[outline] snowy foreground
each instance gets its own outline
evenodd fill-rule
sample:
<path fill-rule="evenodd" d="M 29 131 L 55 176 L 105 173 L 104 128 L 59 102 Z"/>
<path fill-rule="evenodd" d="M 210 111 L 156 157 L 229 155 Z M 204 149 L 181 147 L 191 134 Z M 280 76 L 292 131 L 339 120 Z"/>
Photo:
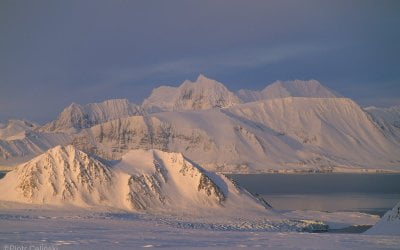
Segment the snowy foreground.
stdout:
<path fill-rule="evenodd" d="M 55 147 L 29 161 L 18 166 L 0 180 L 0 246 L 4 249 L 74 249 L 78 248 L 107 249 L 149 247 L 187 248 L 192 247 L 234 248 L 239 247 L 327 249 L 365 249 L 400 248 L 400 203 L 380 220 L 378 216 L 351 212 L 341 212 L 329 213 L 317 211 L 279 211 L 271 208 L 267 202 L 243 189 L 224 175 L 207 171 L 181 154 L 156 150 L 132 150 L 125 154 L 120 161 L 114 162 L 105 161 L 85 153 L 70 145 Z M 326 233 L 332 229 L 345 229 L 351 226 L 359 229 L 378 224 L 364 234 L 340 234 Z"/>
<path fill-rule="evenodd" d="M 152 215 L 140 213 L 129 213 L 121 211 L 92 211 L 74 208 L 60 210 L 59 208 L 49 207 L 19 205 L 15 203 L 0 202 L 0 246 L 4 249 L 11 246 L 32 246 L 50 249 L 75 249 L 79 248 L 90 249 L 119 249 L 149 247 L 180 248 L 199 247 L 224 248 L 253 247 L 276 249 L 398 249 L 400 245 L 400 236 L 356 234 L 340 234 L 296 232 L 294 228 L 284 224 L 275 223 L 259 218 L 241 220 L 240 218 L 233 219 L 215 218 L 191 218 L 175 216 L 157 215 Z M 282 215 L 300 219 L 312 216 L 338 228 L 356 224 L 360 225 L 373 224 L 379 219 L 375 216 L 357 213 L 317 213 L 295 211 Z"/>

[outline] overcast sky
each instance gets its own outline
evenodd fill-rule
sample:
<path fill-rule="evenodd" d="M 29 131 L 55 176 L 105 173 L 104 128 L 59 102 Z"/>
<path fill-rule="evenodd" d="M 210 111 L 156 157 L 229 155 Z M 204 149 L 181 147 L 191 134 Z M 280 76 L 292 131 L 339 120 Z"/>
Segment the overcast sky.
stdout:
<path fill-rule="evenodd" d="M 0 5 L 0 122 L 12 118 L 25 118 L 39 122 L 51 120 L 66 106 L 72 102 L 83 104 L 113 98 L 126 98 L 140 104 L 154 87 L 164 84 L 176 86 L 186 79 L 195 79 L 200 72 L 221 82 L 233 91 L 242 88 L 259 89 L 276 80 L 305 79 L 316 79 L 345 96 L 352 98 L 363 106 L 373 105 L 380 106 L 400 105 L 400 1 L 321 1 L 244 1 L 229 0 L 191 1 L 121 1 L 117 0 L 103 1 L 28 1 L 1 0 Z"/>

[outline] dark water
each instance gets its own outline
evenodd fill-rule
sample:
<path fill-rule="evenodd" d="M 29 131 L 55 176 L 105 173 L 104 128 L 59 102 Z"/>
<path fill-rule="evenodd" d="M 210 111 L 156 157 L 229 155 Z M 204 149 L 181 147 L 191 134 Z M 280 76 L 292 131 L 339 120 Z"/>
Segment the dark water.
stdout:
<path fill-rule="evenodd" d="M 4 177 L 7 172 L 0 171 L 0 179 Z"/>
<path fill-rule="evenodd" d="M 388 210 L 392 208 L 400 199 L 400 174 L 346 174 L 329 173 L 325 174 L 267 174 L 245 175 L 230 175 L 230 177 L 251 192 L 261 195 L 265 199 L 276 209 L 289 210 L 315 210 L 332 212 L 337 211 L 356 211 L 382 215 Z"/>

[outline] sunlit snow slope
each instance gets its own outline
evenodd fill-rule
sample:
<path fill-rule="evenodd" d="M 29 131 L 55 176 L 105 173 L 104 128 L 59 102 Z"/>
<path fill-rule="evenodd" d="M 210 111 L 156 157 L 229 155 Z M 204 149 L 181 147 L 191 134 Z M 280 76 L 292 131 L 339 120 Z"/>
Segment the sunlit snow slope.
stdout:
<path fill-rule="evenodd" d="M 62 111 L 57 119 L 45 125 L 41 130 L 50 132 L 55 131 L 67 131 L 71 132 L 77 130 L 90 127 L 94 125 L 115 119 L 134 115 L 143 114 L 143 112 L 140 106 L 131 103 L 125 99 L 110 99 L 112 100 L 107 100 L 101 103 L 91 103 L 83 106 L 78 104 L 73 103 Z"/>
<path fill-rule="evenodd" d="M 400 236 L 400 201 L 393 209 L 388 211 L 373 227 L 366 232 L 366 234 L 388 235 L 396 235 Z"/>
<path fill-rule="evenodd" d="M 260 91 L 247 90 L 243 89 L 238 91 L 237 94 L 243 102 L 251 102 L 261 100 L 281 98 L 290 97 L 299 97 L 322 98 L 329 98 L 340 97 L 340 95 L 322 85 L 321 83 L 315 80 L 301 81 L 303 80 L 294 80 L 292 81 L 277 81 L 269 85 Z"/>
<path fill-rule="evenodd" d="M 162 86 L 153 90 L 150 96 L 143 103 L 143 108 L 150 112 L 181 110 L 201 110 L 215 108 L 223 108 L 232 106 L 241 102 L 237 96 L 231 92 L 222 84 L 214 80 L 208 78 L 200 74 L 196 81 L 192 82 L 188 80 L 184 81 L 179 87 L 174 87 Z"/>
<path fill-rule="evenodd" d="M 364 109 L 372 116 L 374 120 L 380 127 L 387 137 L 392 139 L 399 143 L 400 145 L 400 106 L 393 106 L 395 107 L 385 108 L 369 107 Z"/>
<path fill-rule="evenodd" d="M 7 140 L 7 141 L 26 138 L 25 137 L 27 132 L 33 131 L 34 130 L 39 127 L 39 125 L 25 120 L 10 120 L 5 124 L 0 124 L 0 140 Z"/>
<path fill-rule="evenodd" d="M 121 161 L 115 164 L 106 163 L 70 146 L 58 146 L 51 149 L 28 162 L 20 165 L 0 180 L 0 200 L 38 204 L 71 205 L 82 207 L 94 206 L 139 211 L 167 211 L 171 213 L 206 213 L 212 211 L 260 212 L 266 210 L 262 202 L 253 197 L 245 191 L 237 187 L 225 176 L 208 172 L 199 166 L 183 157 L 181 153 L 170 153 L 157 150 L 138 150 L 130 151 L 122 157 Z M 242 208 L 245 203 L 247 208 Z"/>
<path fill-rule="evenodd" d="M 22 131 L 23 137 L 8 139 L 0 139 L 0 165 L 11 165 L 28 160 L 54 146 L 72 143 L 81 150 L 109 159 L 121 159 L 122 155 L 133 149 L 156 149 L 183 153 L 185 157 L 201 164 L 207 169 L 228 172 L 307 171 L 381 171 L 400 171 L 400 133 L 398 127 L 398 108 L 382 109 L 370 108 L 365 111 L 350 99 L 342 98 L 316 81 L 301 81 L 277 82 L 267 87 L 253 102 L 243 103 L 221 83 L 201 75 L 195 82 L 186 81 L 179 87 L 161 87 L 154 90 L 151 96 L 144 101 L 143 108 L 130 103 L 126 100 L 113 100 L 82 106 L 74 104 L 65 109 L 57 119 L 33 131 Z M 6 125 L 0 125 L 4 131 Z"/>
<path fill-rule="evenodd" d="M 130 149 L 159 149 L 169 151 L 181 152 L 188 158 L 200 163 L 207 168 L 220 171 L 251 172 L 288 169 L 305 170 L 313 169 L 328 170 L 355 171 L 362 169 L 376 169 L 399 170 L 400 150 L 398 146 L 386 137 L 366 113 L 355 102 L 345 98 L 288 98 L 267 100 L 238 105 L 230 108 L 192 112 L 164 112 L 146 116 L 139 116 L 120 119 L 97 125 L 80 133 L 74 140 L 74 145 L 84 150 L 109 159 L 118 159 Z"/>

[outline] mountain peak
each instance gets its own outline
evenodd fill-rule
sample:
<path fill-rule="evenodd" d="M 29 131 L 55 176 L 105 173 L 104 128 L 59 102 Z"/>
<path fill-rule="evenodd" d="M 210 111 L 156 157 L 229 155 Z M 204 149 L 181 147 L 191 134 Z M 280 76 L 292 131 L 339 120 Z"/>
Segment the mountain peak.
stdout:
<path fill-rule="evenodd" d="M 267 86 L 267 87 L 263 89 L 265 90 L 272 87 L 270 86 L 279 86 L 283 88 L 325 88 L 320 82 L 314 79 L 306 80 L 302 80 L 296 79 L 294 80 L 284 81 L 278 80 Z"/>
<path fill-rule="evenodd" d="M 217 81 L 200 74 L 194 82 L 187 80 L 182 83 L 179 87 L 173 88 L 160 87 L 154 90 L 150 96 L 143 102 L 143 106 L 146 110 L 155 111 L 189 110 L 199 110 L 217 108 L 226 108 L 241 102 L 237 96 L 231 92 L 221 83 Z"/>
<path fill-rule="evenodd" d="M 199 75 L 196 80 L 196 83 L 213 82 L 217 82 L 217 81 L 206 76 L 202 74 L 199 74 Z"/>
<path fill-rule="evenodd" d="M 212 208 L 216 211 L 259 211 L 265 211 L 266 206 L 255 198 L 238 188 L 225 176 L 212 173 L 206 171 L 196 164 L 186 159 L 181 153 L 167 152 L 156 150 L 133 150 L 124 155 L 121 160 L 111 168 L 98 160 L 72 146 L 57 146 L 40 155 L 28 162 L 20 165 L 6 175 L 0 182 L 0 199 L 25 203 L 53 204 L 58 205 L 70 204 L 80 207 L 105 206 L 112 208 L 133 210 L 162 211 L 197 214 L 201 211 L 207 211 Z M 243 210 L 243 202 L 249 205 Z"/>
<path fill-rule="evenodd" d="M 110 99 L 112 100 L 107 100 L 100 103 L 90 103 L 84 106 L 74 103 L 71 104 L 61 112 L 57 119 L 45 125 L 41 130 L 48 131 L 61 131 L 78 130 L 91 127 L 92 126 L 106 121 L 136 115 L 143 114 L 141 107 L 135 104 L 131 103 L 126 99 Z"/>
<path fill-rule="evenodd" d="M 268 99 L 277 98 L 290 97 L 288 96 L 297 97 L 310 97 L 325 98 L 329 98 L 342 97 L 331 90 L 322 85 L 319 81 L 313 79 L 309 80 L 301 80 L 295 79 L 297 80 L 285 81 L 277 81 L 268 86 L 262 91 L 264 95 L 268 97 Z"/>
<path fill-rule="evenodd" d="M 32 203 L 58 204 L 66 202 L 80 205 L 97 204 L 101 203 L 105 198 L 104 194 L 111 184 L 112 173 L 108 167 L 96 159 L 83 152 L 76 149 L 69 144 L 68 146 L 57 146 L 51 149 L 27 162 L 18 166 L 8 175 L 4 179 L 3 185 L 12 187 L 13 194 L 4 194 L 4 199 L 16 199 L 20 201 Z"/>
<path fill-rule="evenodd" d="M 267 99 L 283 98 L 288 97 L 298 97 L 321 98 L 331 98 L 342 97 L 342 96 L 324 86 L 318 81 L 313 79 L 309 80 L 297 80 L 283 81 L 278 80 L 274 82 L 266 87 L 261 91 L 241 90 L 237 93 L 240 98 L 245 102 L 249 102 Z"/>

